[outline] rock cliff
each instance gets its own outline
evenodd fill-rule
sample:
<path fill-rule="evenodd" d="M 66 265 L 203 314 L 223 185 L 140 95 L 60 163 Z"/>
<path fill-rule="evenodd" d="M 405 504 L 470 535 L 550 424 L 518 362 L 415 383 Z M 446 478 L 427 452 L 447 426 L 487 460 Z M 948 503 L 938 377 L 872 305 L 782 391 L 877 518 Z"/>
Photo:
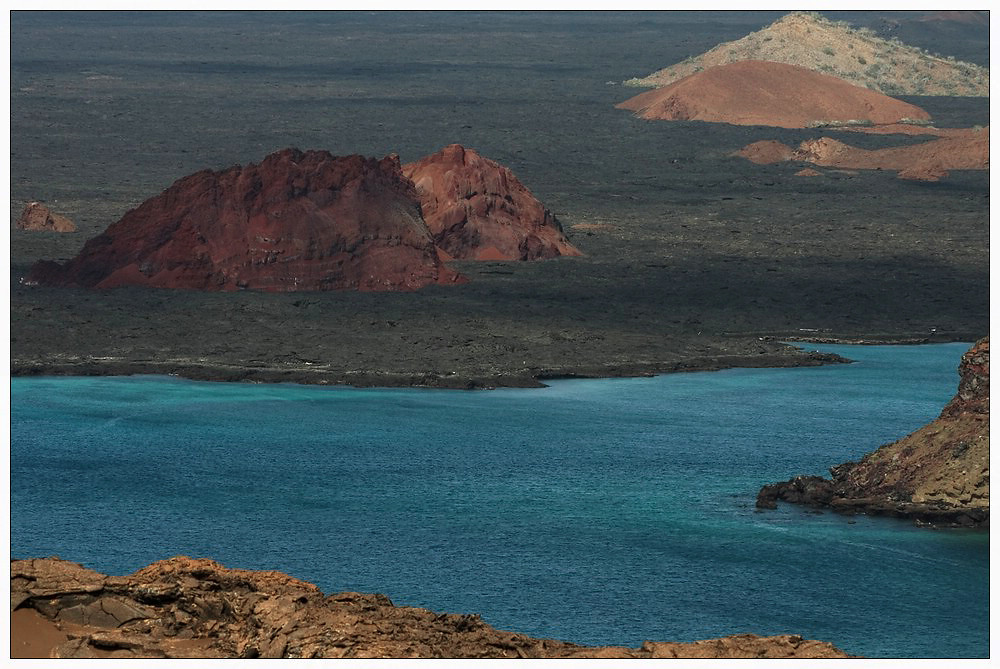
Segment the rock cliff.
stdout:
<path fill-rule="evenodd" d="M 451 284 L 462 279 L 444 265 L 423 221 L 413 184 L 403 175 L 396 156 L 377 160 L 356 155 L 337 157 L 325 152 L 288 149 L 267 156 L 261 163 L 219 171 L 204 170 L 179 180 L 160 195 L 149 199 L 85 245 L 79 254 L 64 265 L 44 261 L 34 266 L 26 280 L 51 284 L 106 288 L 128 285 L 219 291 L 245 289 L 280 291 L 348 289 L 369 290 L 413 290 L 429 284 Z"/>
<path fill-rule="evenodd" d="M 67 217 L 54 213 L 45 205 L 36 201 L 27 204 L 16 222 L 16 227 L 23 230 L 56 232 L 60 233 L 73 232 L 77 230 L 75 224 Z"/>
<path fill-rule="evenodd" d="M 931 525 L 987 526 L 989 522 L 989 337 L 979 340 L 961 359 L 959 391 L 936 420 L 904 438 L 881 447 L 857 462 L 848 462 L 831 468 L 832 480 L 815 477 L 798 477 L 786 482 L 763 486 L 758 496 L 757 507 L 774 508 L 779 500 L 853 513 L 857 512 L 907 517 Z"/>
<path fill-rule="evenodd" d="M 894 124 L 902 120 L 929 121 L 929 114 L 916 106 L 832 76 L 794 65 L 761 61 L 740 61 L 708 68 L 663 87 L 642 93 L 621 103 L 616 107 L 633 111 L 642 118 L 652 120 L 693 120 L 733 124 L 800 128 L 832 124 Z"/>
<path fill-rule="evenodd" d="M 474 615 L 436 613 L 423 609 L 394 606 L 385 595 L 347 592 L 325 596 L 316 586 L 278 572 L 228 569 L 211 560 L 179 557 L 157 562 L 125 577 L 110 577 L 57 558 L 13 560 L 11 564 L 12 656 L 66 658 L 444 658 L 644 658 L 701 657 L 710 658 L 847 657 L 830 643 L 806 640 L 794 635 L 763 637 L 747 634 L 691 643 L 646 642 L 639 648 L 613 647 L 587 647 L 496 630 Z"/>
<path fill-rule="evenodd" d="M 892 95 L 989 96 L 989 72 L 987 68 L 930 53 L 902 43 L 897 39 L 885 39 L 864 28 L 852 28 L 848 23 L 831 21 L 814 12 L 792 12 L 764 28 L 735 41 L 720 44 L 708 51 L 639 79 L 628 80 L 626 85 L 662 87 L 703 70 L 739 61 L 756 60 L 789 64 L 828 74 L 866 88 Z"/>
<path fill-rule="evenodd" d="M 564 236 L 560 225 L 550 211 L 543 206 L 509 169 L 462 145 L 452 144 L 434 154 L 403 166 L 403 173 L 414 182 L 421 203 L 423 216 L 438 246 L 453 258 L 484 260 L 532 260 L 566 255 L 577 256 L 582 255 Z"/>

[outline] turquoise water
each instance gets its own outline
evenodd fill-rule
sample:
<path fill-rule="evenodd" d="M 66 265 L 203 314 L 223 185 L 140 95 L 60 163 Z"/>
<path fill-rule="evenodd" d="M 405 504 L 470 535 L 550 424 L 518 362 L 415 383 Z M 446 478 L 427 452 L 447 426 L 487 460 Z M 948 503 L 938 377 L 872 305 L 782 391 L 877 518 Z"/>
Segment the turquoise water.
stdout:
<path fill-rule="evenodd" d="M 921 529 L 899 520 L 810 513 L 793 505 L 758 513 L 753 504 L 760 485 L 802 474 L 817 474 L 906 434 L 937 416 L 957 388 L 957 364 L 968 343 L 917 347 L 816 347 L 858 360 L 855 364 L 815 368 L 733 370 L 632 379 L 558 381 L 543 389 L 503 389 L 485 392 L 203 383 L 165 377 L 17 378 L 12 380 L 11 547 L 13 556 L 59 555 L 107 573 L 125 574 L 155 560 L 178 554 L 211 557 L 231 567 L 280 570 L 315 583 L 325 591 L 386 592 L 396 604 L 479 614 L 497 628 L 588 644 L 639 644 L 644 640 L 692 640 L 736 633 L 798 633 L 868 657 L 988 657 L 988 533 Z"/>

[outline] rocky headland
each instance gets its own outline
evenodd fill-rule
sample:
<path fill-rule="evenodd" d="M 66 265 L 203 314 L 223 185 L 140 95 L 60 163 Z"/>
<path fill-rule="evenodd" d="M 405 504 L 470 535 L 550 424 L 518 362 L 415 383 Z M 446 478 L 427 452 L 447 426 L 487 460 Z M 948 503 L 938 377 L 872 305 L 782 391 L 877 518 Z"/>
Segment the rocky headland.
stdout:
<path fill-rule="evenodd" d="M 395 606 L 386 595 L 348 592 L 325 595 L 314 585 L 277 572 L 229 569 L 211 560 L 177 557 L 153 563 L 126 577 L 112 577 L 57 558 L 15 560 L 11 561 L 11 653 L 14 658 L 573 658 L 805 658 L 849 657 L 830 643 L 806 640 L 794 635 L 763 637 L 747 634 L 688 643 L 646 642 L 640 647 L 589 647 L 497 630 L 473 614 L 436 613 L 425 609 Z"/>
<path fill-rule="evenodd" d="M 786 161 L 809 163 L 818 166 L 844 169 L 897 170 L 900 178 L 927 181 L 936 181 L 947 176 L 950 170 L 984 170 L 989 168 L 989 127 L 965 129 L 931 140 L 904 146 L 871 150 L 861 149 L 828 137 L 806 140 L 795 149 L 775 140 L 764 140 L 748 145 L 735 154 L 758 164 L 771 164 Z"/>
<path fill-rule="evenodd" d="M 928 122 L 931 116 L 923 109 L 873 90 L 853 84 L 840 78 L 795 65 L 757 60 L 743 60 L 708 68 L 662 87 L 642 93 L 616 106 L 635 112 L 637 116 L 649 120 L 700 121 L 745 125 L 802 128 L 830 125 L 884 125 L 909 121 Z"/>
<path fill-rule="evenodd" d="M 76 226 L 69 218 L 53 212 L 41 202 L 33 201 L 28 203 L 16 221 L 16 227 L 23 230 L 53 232 L 61 233 L 76 232 Z"/>
<path fill-rule="evenodd" d="M 414 182 L 420 201 L 424 219 L 438 247 L 452 258 L 466 260 L 532 260 L 562 256 L 578 256 L 582 254 L 566 238 L 559 223 L 548 209 L 543 206 L 509 169 L 479 154 L 474 150 L 453 143 L 438 152 L 403 166 L 403 173 Z"/>
<path fill-rule="evenodd" d="M 849 513 L 863 513 L 910 518 L 920 523 L 938 526 L 987 527 L 989 523 L 989 340 L 986 336 L 961 357 L 959 390 L 936 420 L 898 441 L 884 445 L 856 462 L 848 462 L 831 468 L 832 479 L 802 475 L 786 482 L 765 485 L 758 494 L 757 508 L 775 508 L 778 500 Z"/>
<path fill-rule="evenodd" d="M 886 39 L 865 28 L 854 28 L 842 21 L 831 21 L 816 12 L 792 12 L 764 28 L 737 40 L 720 44 L 708 51 L 643 77 L 625 81 L 627 85 L 646 87 L 664 87 L 691 75 L 716 66 L 751 60 L 785 63 L 827 74 L 869 89 L 893 95 L 989 96 L 989 72 L 987 68 L 934 54 L 905 44 L 894 38 Z"/>

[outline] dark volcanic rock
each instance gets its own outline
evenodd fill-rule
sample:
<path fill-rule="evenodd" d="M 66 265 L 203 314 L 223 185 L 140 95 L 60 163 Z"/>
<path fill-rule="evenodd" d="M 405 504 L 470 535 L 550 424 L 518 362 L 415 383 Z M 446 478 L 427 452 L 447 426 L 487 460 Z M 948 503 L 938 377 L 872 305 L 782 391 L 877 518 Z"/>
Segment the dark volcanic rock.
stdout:
<path fill-rule="evenodd" d="M 979 340 L 963 357 L 959 369 L 961 378 L 957 394 L 944 409 L 938 419 L 903 439 L 883 446 L 856 462 L 848 462 L 831 468 L 831 480 L 810 476 L 797 477 L 786 482 L 766 485 L 758 492 L 757 508 L 774 509 L 778 500 L 850 513 L 856 512 L 912 518 L 920 522 L 936 525 L 987 526 L 989 522 L 989 337 Z"/>
<path fill-rule="evenodd" d="M 806 640 L 794 635 L 763 637 L 747 634 L 690 643 L 645 642 L 640 648 L 612 647 L 594 648 L 496 630 L 482 621 L 478 615 L 437 613 L 423 609 L 394 606 L 387 596 L 347 592 L 325 596 L 316 586 L 278 572 L 228 569 L 211 560 L 179 557 L 157 562 L 125 577 L 108 577 L 70 562 L 52 558 L 11 561 L 12 656 L 16 657 L 97 658 L 171 657 L 176 658 L 379 658 L 430 657 L 495 658 L 595 657 L 612 658 L 690 657 L 847 657 L 830 643 Z"/>
<path fill-rule="evenodd" d="M 432 155 L 403 166 L 404 173 L 415 183 L 420 199 L 424 218 L 438 246 L 453 258 L 484 260 L 532 260 L 563 255 L 576 256 L 582 255 L 565 237 L 557 220 L 507 168 L 457 144 L 453 144 Z"/>
<path fill-rule="evenodd" d="M 287 291 L 348 289 L 369 290 L 413 290 L 431 283 L 454 283 L 461 277 L 444 266 L 421 216 L 413 184 L 403 176 L 395 155 L 379 160 L 357 156 L 335 157 L 327 152 L 287 149 L 267 156 L 262 162 L 219 172 L 205 170 L 179 180 L 160 195 L 148 200 L 85 245 L 80 254 L 62 266 L 51 262 L 37 262 L 26 279 L 48 284 L 108 288 L 126 285 L 221 291 L 244 289 Z"/>
<path fill-rule="evenodd" d="M 63 233 L 77 231 L 76 226 L 69 218 L 53 212 L 41 202 L 33 201 L 27 204 L 16 222 L 16 227 L 23 230 L 56 232 Z"/>

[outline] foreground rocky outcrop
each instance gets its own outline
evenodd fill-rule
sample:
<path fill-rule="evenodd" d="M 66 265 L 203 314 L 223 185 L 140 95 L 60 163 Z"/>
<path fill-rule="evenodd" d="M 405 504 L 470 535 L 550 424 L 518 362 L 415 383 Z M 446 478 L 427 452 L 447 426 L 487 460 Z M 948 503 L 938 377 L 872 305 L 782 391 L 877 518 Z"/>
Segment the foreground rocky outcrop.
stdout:
<path fill-rule="evenodd" d="M 747 634 L 691 643 L 646 642 L 639 648 L 613 647 L 587 647 L 496 630 L 474 615 L 436 613 L 423 609 L 396 606 L 384 595 L 347 592 L 325 596 L 316 586 L 278 572 L 228 569 L 211 560 L 177 557 L 157 562 L 125 577 L 110 577 L 57 558 L 13 560 L 11 564 L 12 656 L 19 657 L 88 658 L 338 658 L 429 658 L 434 657 L 479 658 L 632 658 L 709 657 L 714 658 L 847 657 L 830 643 L 806 640 L 794 635 L 763 637 Z"/>
<path fill-rule="evenodd" d="M 424 219 L 437 245 L 453 258 L 476 260 L 531 260 L 561 256 L 577 256 L 582 255 L 564 236 L 560 225 L 550 211 L 543 206 L 509 169 L 462 145 L 452 144 L 438 152 L 403 166 L 403 173 L 415 183 L 420 200 Z"/>
<path fill-rule="evenodd" d="M 866 513 L 910 518 L 931 525 L 972 527 L 989 525 L 989 337 L 979 340 L 961 359 L 959 391 L 936 420 L 904 438 L 883 446 L 856 462 L 848 462 L 831 468 L 832 479 L 810 476 L 763 486 L 755 504 L 760 508 L 775 508 L 778 500 L 851 513 Z"/>
<path fill-rule="evenodd" d="M 267 156 L 261 163 L 220 171 L 204 170 L 179 180 L 160 195 L 148 200 L 86 244 L 79 254 L 64 265 L 43 261 L 32 267 L 26 281 L 107 289 L 125 285 L 217 291 L 244 289 L 277 291 L 348 289 L 369 290 L 413 290 L 429 284 L 452 284 L 462 279 L 443 264 L 423 220 L 412 183 L 404 177 L 395 155 L 379 160 L 356 155 L 337 157 L 325 152 L 288 149 Z"/>
<path fill-rule="evenodd" d="M 62 233 L 73 232 L 77 230 L 76 225 L 68 218 L 62 215 L 54 213 L 46 206 L 40 202 L 34 201 L 28 203 L 16 221 L 16 228 L 24 230 L 54 232 Z"/>
<path fill-rule="evenodd" d="M 801 128 L 823 125 L 870 125 L 895 124 L 904 120 L 929 121 L 930 114 L 916 106 L 832 76 L 801 67 L 781 63 L 750 60 L 711 67 L 663 87 L 640 94 L 616 106 L 635 112 L 637 116 L 650 120 L 691 120 L 735 124 Z"/>
<path fill-rule="evenodd" d="M 857 148 L 828 137 L 803 141 L 796 149 L 773 140 L 758 141 L 745 147 L 735 154 L 758 164 L 770 164 L 786 161 L 804 162 L 819 166 L 847 169 L 897 170 L 900 178 L 927 181 L 936 181 L 947 176 L 950 170 L 983 170 L 989 168 L 989 128 L 967 128 L 960 132 L 953 131 L 942 137 L 905 146 L 871 150 Z"/>
<path fill-rule="evenodd" d="M 987 68 L 930 53 L 904 44 L 896 39 L 885 39 L 864 28 L 852 28 L 848 23 L 831 21 L 816 12 L 792 12 L 764 28 L 735 41 L 723 43 L 706 52 L 660 70 L 643 78 L 632 79 L 624 83 L 636 86 L 663 87 L 703 70 L 736 62 L 753 60 L 783 63 L 829 74 L 854 84 L 891 95 L 989 96 L 989 72 Z"/>

